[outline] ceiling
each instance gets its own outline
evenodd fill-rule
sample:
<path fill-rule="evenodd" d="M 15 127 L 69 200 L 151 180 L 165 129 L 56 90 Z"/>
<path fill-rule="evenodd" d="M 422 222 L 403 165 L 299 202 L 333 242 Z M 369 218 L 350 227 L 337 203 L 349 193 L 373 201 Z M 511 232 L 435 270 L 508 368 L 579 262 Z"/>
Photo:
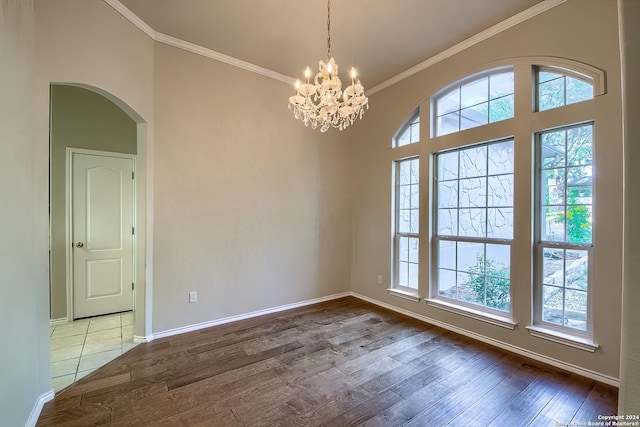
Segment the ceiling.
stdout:
<path fill-rule="evenodd" d="M 353 65 L 358 69 L 362 83 L 367 89 L 376 86 L 469 38 L 531 7 L 552 0 L 332 0 L 331 5 L 331 52 L 340 68 L 340 73 L 343 80 L 348 78 L 348 71 Z M 304 69 L 308 64 L 316 73 L 318 61 L 326 59 L 327 39 L 327 4 L 325 0 L 120 0 L 121 3 L 155 31 L 177 38 L 294 78 L 302 78 Z"/>

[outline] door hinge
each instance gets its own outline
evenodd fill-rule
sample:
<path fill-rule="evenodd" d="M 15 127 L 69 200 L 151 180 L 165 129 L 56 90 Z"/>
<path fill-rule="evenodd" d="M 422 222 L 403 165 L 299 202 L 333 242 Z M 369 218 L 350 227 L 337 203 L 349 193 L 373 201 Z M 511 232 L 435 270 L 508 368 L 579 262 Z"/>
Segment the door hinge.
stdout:
<path fill-rule="evenodd" d="M 135 227 L 132 227 L 132 235 L 136 234 L 135 233 Z"/>
<path fill-rule="evenodd" d="M 135 172 L 132 171 L 132 175 L 131 173 L 132 179 L 135 179 Z"/>
<path fill-rule="evenodd" d="M 133 292 L 134 289 L 134 282 L 132 282 L 132 287 L 131 288 Z"/>

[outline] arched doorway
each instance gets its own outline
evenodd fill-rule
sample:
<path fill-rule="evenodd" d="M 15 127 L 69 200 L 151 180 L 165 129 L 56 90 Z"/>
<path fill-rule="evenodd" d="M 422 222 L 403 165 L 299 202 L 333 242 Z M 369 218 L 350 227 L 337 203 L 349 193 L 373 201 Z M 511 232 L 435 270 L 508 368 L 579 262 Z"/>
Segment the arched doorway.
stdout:
<path fill-rule="evenodd" d="M 50 268 L 51 368 L 52 384 L 56 392 L 108 362 L 134 346 L 138 342 L 145 342 L 146 330 L 145 314 L 148 306 L 145 278 L 146 207 L 145 203 L 146 122 L 122 101 L 110 94 L 94 87 L 76 84 L 52 84 L 50 92 Z M 132 245 L 130 277 L 126 277 L 126 285 L 130 280 L 132 288 L 128 289 L 131 300 L 130 306 L 74 315 L 73 253 L 69 247 L 73 240 L 72 210 L 71 161 L 73 153 L 92 156 L 96 158 L 126 157 L 135 162 L 136 169 L 131 181 L 133 201 L 131 236 Z"/>

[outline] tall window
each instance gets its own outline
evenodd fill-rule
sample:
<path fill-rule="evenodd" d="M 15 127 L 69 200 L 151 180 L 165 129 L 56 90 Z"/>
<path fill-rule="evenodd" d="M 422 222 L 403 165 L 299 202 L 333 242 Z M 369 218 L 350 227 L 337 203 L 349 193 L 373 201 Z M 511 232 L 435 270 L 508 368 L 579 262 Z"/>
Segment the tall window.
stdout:
<path fill-rule="evenodd" d="M 593 162 L 592 152 L 593 140 L 593 124 L 558 129 L 538 134 L 536 151 L 538 174 L 536 182 L 537 212 L 536 230 L 538 271 L 537 288 L 537 323 L 587 332 L 590 328 L 589 312 L 590 262 L 592 250 Z"/>
<path fill-rule="evenodd" d="M 472 147 L 435 154 L 436 194 L 435 198 L 436 218 L 434 249 L 437 259 L 437 291 L 439 297 L 460 302 L 491 311 L 510 312 L 510 248 L 513 235 L 513 190 L 514 186 L 513 153 L 513 139 L 494 143 L 484 143 Z"/>
<path fill-rule="evenodd" d="M 502 69 L 458 86 L 440 95 L 436 96 L 434 100 L 435 112 L 435 136 L 440 136 L 507 119 L 512 118 L 514 114 L 514 79 L 512 70 L 506 71 Z"/>
<path fill-rule="evenodd" d="M 394 287 L 411 291 L 418 291 L 419 241 L 419 159 L 415 157 L 395 162 L 395 207 L 394 260 Z"/>

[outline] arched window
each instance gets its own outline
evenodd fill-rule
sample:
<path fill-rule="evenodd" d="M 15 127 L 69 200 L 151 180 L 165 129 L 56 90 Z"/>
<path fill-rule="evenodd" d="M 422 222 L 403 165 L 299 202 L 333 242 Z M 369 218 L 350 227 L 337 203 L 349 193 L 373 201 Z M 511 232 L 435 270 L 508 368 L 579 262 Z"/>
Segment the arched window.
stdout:
<path fill-rule="evenodd" d="M 437 136 L 445 135 L 511 118 L 514 116 L 514 78 L 513 69 L 509 67 L 491 70 L 459 81 L 441 91 L 433 97 L 432 108 L 434 112 L 433 121 L 432 135 Z"/>
<path fill-rule="evenodd" d="M 536 101 L 537 111 L 543 111 L 588 100 L 594 98 L 594 87 L 592 78 L 578 73 L 552 67 L 538 66 L 536 69 Z"/>
<path fill-rule="evenodd" d="M 420 138 L 420 122 L 419 111 L 417 108 L 409 117 L 409 118 L 399 129 L 394 136 L 393 141 L 393 147 L 399 147 L 419 142 Z"/>

